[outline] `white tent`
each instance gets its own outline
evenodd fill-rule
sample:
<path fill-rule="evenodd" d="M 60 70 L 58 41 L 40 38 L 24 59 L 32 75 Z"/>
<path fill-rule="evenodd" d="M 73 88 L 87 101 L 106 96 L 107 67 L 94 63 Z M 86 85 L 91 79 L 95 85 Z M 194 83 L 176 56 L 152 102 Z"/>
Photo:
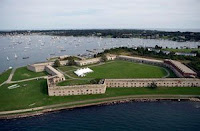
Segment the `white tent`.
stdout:
<path fill-rule="evenodd" d="M 93 70 L 91 70 L 91 69 L 87 67 L 88 68 L 84 68 L 78 69 L 75 71 L 74 72 L 77 76 L 82 77 L 83 77 L 88 73 L 93 72 Z"/>

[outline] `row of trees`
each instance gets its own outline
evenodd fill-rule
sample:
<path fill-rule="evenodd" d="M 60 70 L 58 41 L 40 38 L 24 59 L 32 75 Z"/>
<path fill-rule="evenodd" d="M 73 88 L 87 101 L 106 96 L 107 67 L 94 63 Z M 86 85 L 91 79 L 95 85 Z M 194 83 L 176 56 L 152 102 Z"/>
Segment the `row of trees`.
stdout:
<path fill-rule="evenodd" d="M 200 33 L 198 32 L 178 32 L 180 31 L 174 32 L 161 31 L 151 30 L 144 30 L 126 29 L 106 29 L 102 30 L 98 29 L 93 29 L 89 30 L 33 30 L 29 31 L 25 30 L 17 31 L 0 31 L 0 35 L 4 35 L 8 34 L 12 35 L 21 34 L 25 34 L 29 35 L 33 33 L 43 34 L 47 35 L 66 36 L 92 36 L 105 37 L 109 36 L 113 38 L 128 38 L 132 37 L 149 38 L 169 39 L 171 40 L 178 41 L 184 40 L 185 41 L 200 41 Z"/>
<path fill-rule="evenodd" d="M 68 65 L 71 66 L 76 65 L 75 58 L 73 56 L 67 57 L 66 61 L 67 59 L 68 61 Z M 60 67 L 61 66 L 60 61 L 58 58 L 56 61 L 55 59 L 54 66 L 56 67 Z"/>

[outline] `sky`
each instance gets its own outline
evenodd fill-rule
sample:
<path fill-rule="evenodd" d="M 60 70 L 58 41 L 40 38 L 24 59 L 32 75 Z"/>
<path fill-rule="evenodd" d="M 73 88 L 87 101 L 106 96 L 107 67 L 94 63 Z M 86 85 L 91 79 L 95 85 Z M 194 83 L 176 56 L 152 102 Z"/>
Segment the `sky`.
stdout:
<path fill-rule="evenodd" d="M 200 29 L 200 0 L 0 0 L 0 30 L 6 30 L 41 29 L 139 29 L 162 28 L 187 29 Z"/>

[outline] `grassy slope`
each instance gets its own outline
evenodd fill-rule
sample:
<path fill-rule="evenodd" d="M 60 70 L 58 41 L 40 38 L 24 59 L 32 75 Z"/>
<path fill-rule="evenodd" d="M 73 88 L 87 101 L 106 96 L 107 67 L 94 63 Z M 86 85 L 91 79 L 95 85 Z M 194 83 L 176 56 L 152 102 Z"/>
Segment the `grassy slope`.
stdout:
<path fill-rule="evenodd" d="M 75 79 L 70 79 L 72 80 L 67 80 L 59 83 L 56 85 L 60 86 L 73 85 L 77 85 L 90 84 L 90 80 L 92 79 L 84 80 L 86 79 L 77 79 L 79 80 Z"/>
<path fill-rule="evenodd" d="M 9 110 L 13 110 L 18 109 L 35 107 L 54 104 L 77 101 L 92 99 L 99 98 L 111 97 L 120 96 L 135 95 L 156 94 L 165 94 L 192 95 L 200 95 L 200 88 L 195 87 L 183 88 L 160 88 L 156 89 L 142 88 L 107 88 L 107 90 L 105 94 L 93 95 L 73 96 L 65 96 L 53 97 L 49 97 L 47 93 L 47 88 L 46 81 L 42 79 L 38 80 L 31 80 L 33 81 L 19 83 L 20 86 L 21 84 L 21 87 L 15 89 L 9 90 L 7 87 L 10 85 L 3 85 L 0 89 L 0 111 Z"/>
<path fill-rule="evenodd" d="M 1 74 L 0 75 L 0 84 L 1 84 L 8 79 L 9 76 L 12 70 L 10 69 L 6 71 Z"/>
<path fill-rule="evenodd" d="M 41 72 L 35 73 L 37 72 L 29 71 L 26 67 L 22 67 L 17 69 L 16 70 L 12 79 L 12 81 L 22 80 L 25 79 L 37 77 L 44 76 L 48 74 L 45 72 Z"/>
<path fill-rule="evenodd" d="M 156 66 L 144 64 L 130 62 L 124 61 L 117 61 L 109 63 L 103 64 L 105 65 L 91 67 L 92 71 L 93 70 L 95 71 L 92 73 L 87 74 L 86 78 L 160 78 L 166 75 L 167 74 L 166 72 L 163 68 Z"/>
<path fill-rule="evenodd" d="M 62 66 L 57 68 L 64 72 L 77 69 L 76 67 L 72 66 Z"/>
<path fill-rule="evenodd" d="M 168 70 L 170 74 L 168 77 L 169 78 L 177 78 L 176 74 L 170 69 L 168 67 L 167 71 Z"/>
<path fill-rule="evenodd" d="M 162 49 L 164 50 L 176 52 L 180 52 L 189 53 L 192 51 L 198 51 L 200 54 L 200 49 L 173 49 L 167 48 L 169 49 Z"/>

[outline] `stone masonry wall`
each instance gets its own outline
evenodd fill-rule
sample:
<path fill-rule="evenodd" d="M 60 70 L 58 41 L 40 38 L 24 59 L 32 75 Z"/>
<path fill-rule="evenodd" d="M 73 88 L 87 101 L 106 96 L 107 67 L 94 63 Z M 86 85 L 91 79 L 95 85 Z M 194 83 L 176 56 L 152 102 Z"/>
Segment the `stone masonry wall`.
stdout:
<path fill-rule="evenodd" d="M 192 87 L 196 86 L 200 87 L 200 81 L 199 79 L 191 78 L 162 78 L 160 79 L 105 79 L 104 83 L 106 84 L 106 87 L 150 87 L 152 84 L 153 83 L 160 87 Z"/>

